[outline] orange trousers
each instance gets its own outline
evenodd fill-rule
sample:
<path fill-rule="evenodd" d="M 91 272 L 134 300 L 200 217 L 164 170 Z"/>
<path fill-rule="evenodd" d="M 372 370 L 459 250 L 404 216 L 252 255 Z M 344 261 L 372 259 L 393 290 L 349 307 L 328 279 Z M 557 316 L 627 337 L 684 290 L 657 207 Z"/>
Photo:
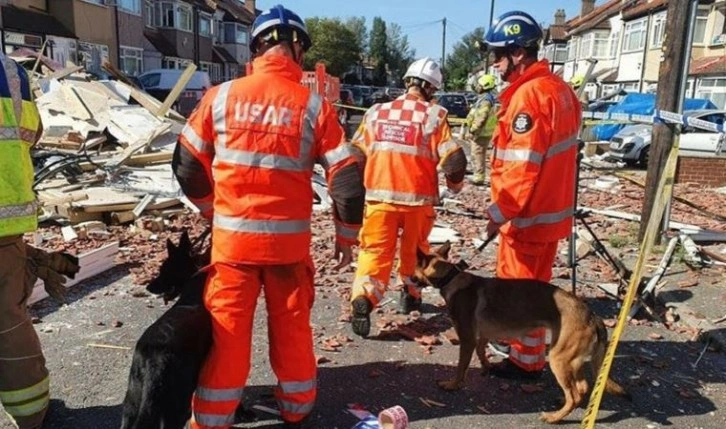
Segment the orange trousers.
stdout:
<path fill-rule="evenodd" d="M 500 238 L 497 257 L 497 277 L 511 279 L 534 279 L 549 282 L 552 276 L 552 268 L 559 242 L 532 243 L 515 242 L 512 238 L 502 235 Z M 545 328 L 538 328 L 522 337 L 510 340 L 510 351 L 509 358 L 512 363 L 527 371 L 535 371 L 542 370 L 546 364 L 545 354 L 546 350 L 546 332 Z"/>
<path fill-rule="evenodd" d="M 202 369 L 192 403 L 192 428 L 229 428 L 233 422 L 235 410 L 239 404 L 250 371 L 253 322 L 257 301 L 263 285 L 267 314 L 270 364 L 278 380 L 275 394 L 283 420 L 296 423 L 311 413 L 316 397 L 316 360 L 314 355 L 310 315 L 314 299 L 314 270 L 312 261 L 309 256 L 305 261 L 283 265 L 239 265 L 215 264 L 205 289 L 205 303 L 212 316 L 213 332 L 213 345 Z"/>
<path fill-rule="evenodd" d="M 417 248 L 427 253 L 429 249 L 428 237 L 434 225 L 435 213 L 433 206 L 408 206 L 385 203 L 368 203 L 365 208 L 363 223 L 359 235 L 359 247 L 358 264 L 351 294 L 351 301 L 360 296 L 365 296 L 375 307 L 382 300 L 389 283 L 400 229 L 401 235 L 399 254 L 400 258 L 398 270 L 400 280 L 407 286 L 410 293 L 417 298 L 421 295 L 418 289 L 414 287 L 409 278 L 415 272 Z"/>

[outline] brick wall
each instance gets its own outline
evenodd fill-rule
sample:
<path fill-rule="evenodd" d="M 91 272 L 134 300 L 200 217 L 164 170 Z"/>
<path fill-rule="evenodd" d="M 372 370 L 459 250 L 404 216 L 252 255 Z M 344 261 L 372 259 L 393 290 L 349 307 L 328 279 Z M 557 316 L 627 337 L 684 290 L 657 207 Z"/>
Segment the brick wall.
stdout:
<path fill-rule="evenodd" d="M 679 158 L 676 175 L 676 183 L 680 183 L 691 182 L 713 187 L 717 187 L 726 186 L 726 157 L 706 157 L 684 156 L 679 156 Z"/>

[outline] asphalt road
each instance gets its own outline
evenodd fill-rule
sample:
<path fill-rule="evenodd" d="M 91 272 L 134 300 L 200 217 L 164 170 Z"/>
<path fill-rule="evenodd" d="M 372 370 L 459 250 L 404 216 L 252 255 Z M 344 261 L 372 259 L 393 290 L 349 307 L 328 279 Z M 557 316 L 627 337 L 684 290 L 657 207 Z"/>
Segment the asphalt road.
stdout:
<path fill-rule="evenodd" d="M 342 300 L 334 290 L 353 275 L 346 272 L 333 284 L 319 285 L 312 323 L 317 334 L 316 353 L 331 360 L 319 366 L 319 399 L 309 427 L 325 429 L 351 428 L 358 420 L 346 411 L 348 404 L 357 403 L 374 413 L 394 405 L 401 405 L 408 412 L 412 428 L 534 428 L 548 426 L 538 421 L 539 412 L 559 408 L 562 395 L 549 371 L 539 384 L 524 386 L 478 375 L 477 362 L 469 372 L 467 386 L 459 392 L 447 393 L 436 387 L 435 380 L 451 376 L 457 357 L 457 347 L 446 343 L 433 347 L 429 355 L 416 343 L 396 335 L 381 336 L 363 340 L 353 337 L 348 323 L 338 321 Z M 121 404 L 124 397 L 133 345 L 144 329 L 167 308 L 155 297 L 139 297 L 142 288 L 132 285 L 126 267 L 120 267 L 71 290 L 70 304 L 61 308 L 50 302 L 42 302 L 32 313 L 41 319 L 36 325 L 45 351 L 52 377 L 52 399 L 46 429 L 103 429 L 119 427 Z M 611 373 L 635 396 L 632 403 L 606 396 L 601 407 L 598 427 L 625 428 L 726 428 L 726 355 L 707 350 L 699 360 L 703 345 L 658 325 L 627 327 Z M 276 382 L 268 365 L 264 308 L 261 304 L 256 320 L 253 367 L 246 394 L 250 405 L 259 404 L 275 407 L 270 401 L 271 386 Z M 439 306 L 425 305 L 423 317 L 429 325 L 441 331 L 451 325 Z M 321 351 L 320 339 L 337 334 L 348 335 L 353 340 L 335 352 Z M 604 318 L 615 318 L 617 309 L 613 301 L 600 299 L 588 302 Z M 274 428 L 279 425 L 275 417 L 258 412 L 259 422 L 236 427 Z M 584 411 L 582 406 L 566 419 L 565 427 L 578 427 Z M 433 291 L 425 296 L 426 303 L 440 303 L 440 298 Z M 419 398 L 433 400 L 445 406 L 426 406 Z M 9 420 L 0 415 L 0 428 L 10 428 Z M 394 301 L 385 307 L 387 318 L 396 306 Z"/>

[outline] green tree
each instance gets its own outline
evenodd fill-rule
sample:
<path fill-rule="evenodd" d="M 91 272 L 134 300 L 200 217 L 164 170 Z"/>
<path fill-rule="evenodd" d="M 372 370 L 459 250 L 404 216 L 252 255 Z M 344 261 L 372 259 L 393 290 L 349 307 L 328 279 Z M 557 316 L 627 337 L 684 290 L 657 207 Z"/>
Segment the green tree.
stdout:
<path fill-rule="evenodd" d="M 393 82 L 397 85 L 401 85 L 402 78 L 410 63 L 414 60 L 415 54 L 415 50 L 410 47 L 407 36 L 403 34 L 400 25 L 393 23 L 387 26 L 387 38 L 389 63 L 389 68 Z"/>
<path fill-rule="evenodd" d="M 349 17 L 345 22 L 345 26 L 355 35 L 355 39 L 357 43 L 357 47 L 361 53 L 365 52 L 367 48 L 368 38 L 368 32 L 366 26 L 366 21 L 365 17 Z"/>
<path fill-rule="evenodd" d="M 306 25 L 314 46 L 306 54 L 304 60 L 304 70 L 314 70 L 316 63 L 321 62 L 325 64 L 327 72 L 334 76 L 341 76 L 358 62 L 361 54 L 361 49 L 356 40 L 356 35 L 338 19 L 313 17 L 306 19 Z"/>
<path fill-rule="evenodd" d="M 374 64 L 373 81 L 374 85 L 381 86 L 385 86 L 387 82 L 388 47 L 385 21 L 378 16 L 373 19 L 372 27 L 370 34 L 369 51 L 370 57 Z"/>
<path fill-rule="evenodd" d="M 476 40 L 483 40 L 485 31 L 483 27 L 478 27 L 471 32 L 463 36 L 461 40 L 456 43 L 451 54 L 447 56 L 445 77 L 447 89 L 464 89 L 468 76 L 482 61 L 481 55 L 475 44 Z"/>

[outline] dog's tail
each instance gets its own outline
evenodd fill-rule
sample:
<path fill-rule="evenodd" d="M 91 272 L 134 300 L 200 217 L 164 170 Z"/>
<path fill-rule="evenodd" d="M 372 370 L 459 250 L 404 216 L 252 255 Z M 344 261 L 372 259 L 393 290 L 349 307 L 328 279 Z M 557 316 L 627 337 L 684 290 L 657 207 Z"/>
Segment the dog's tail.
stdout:
<path fill-rule="evenodd" d="M 607 350 L 608 342 L 608 333 L 603 321 L 598 316 L 592 315 L 596 326 L 597 334 L 597 338 L 591 359 L 591 363 L 593 375 L 596 378 L 602 365 Z M 630 401 L 632 401 L 632 396 L 621 386 L 609 377 L 606 382 L 605 391 L 614 395 L 621 396 Z"/>

